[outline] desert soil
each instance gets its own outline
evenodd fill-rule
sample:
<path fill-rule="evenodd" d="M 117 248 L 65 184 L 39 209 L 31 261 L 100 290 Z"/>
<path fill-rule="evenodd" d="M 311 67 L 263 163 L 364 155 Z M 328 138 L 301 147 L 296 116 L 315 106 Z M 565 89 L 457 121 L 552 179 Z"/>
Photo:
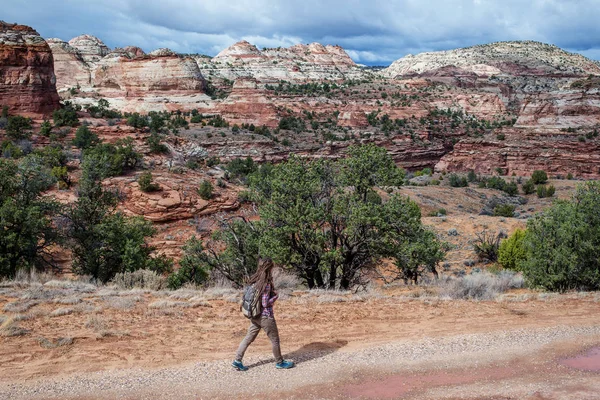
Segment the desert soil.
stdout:
<path fill-rule="evenodd" d="M 333 295 L 325 293 L 293 292 L 277 303 L 276 311 L 284 354 L 298 363 L 295 369 L 287 371 L 276 370 L 271 359 L 269 342 L 263 333 L 250 348 L 244 361 L 253 368 L 245 373 L 234 371 L 230 365 L 235 348 L 246 332 L 247 322 L 239 312 L 235 292 L 228 290 L 163 292 L 123 291 L 107 288 L 93 291 L 85 286 L 65 289 L 51 283 L 41 287 L 5 288 L 0 303 L 4 310 L 23 304 L 15 295 L 43 298 L 44 291 L 52 290 L 53 301 L 36 300 L 17 325 L 27 331 L 24 336 L 0 337 L 0 399 L 174 398 L 399 398 L 422 399 L 595 399 L 600 391 L 600 372 L 579 370 L 560 361 L 600 346 L 600 295 L 593 293 L 550 295 L 520 290 L 503 295 L 492 301 L 446 300 L 432 289 L 383 288 L 366 294 Z M 57 299 L 81 299 L 74 305 L 56 304 Z M 62 337 L 73 338 L 72 344 L 52 346 Z M 70 307 L 71 312 L 65 315 L 55 310 Z M 70 294 L 61 297 L 61 290 Z"/>

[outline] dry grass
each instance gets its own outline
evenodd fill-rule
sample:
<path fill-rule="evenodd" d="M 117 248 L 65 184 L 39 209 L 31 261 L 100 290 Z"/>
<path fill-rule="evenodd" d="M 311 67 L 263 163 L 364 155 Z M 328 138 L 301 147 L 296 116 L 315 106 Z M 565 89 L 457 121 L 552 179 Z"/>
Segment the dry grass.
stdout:
<path fill-rule="evenodd" d="M 22 299 L 35 300 L 48 301 L 61 296 L 65 293 L 63 290 L 48 288 L 46 288 L 40 284 L 36 283 L 32 284 L 22 292 L 21 297 Z"/>
<path fill-rule="evenodd" d="M 37 340 L 40 346 L 47 349 L 52 349 L 56 348 L 70 345 L 74 343 L 74 342 L 73 338 L 67 337 L 63 337 L 59 338 L 54 341 L 47 339 L 43 337 L 39 337 Z"/>
<path fill-rule="evenodd" d="M 188 300 L 195 297 L 199 297 L 198 296 L 200 292 L 196 290 L 184 289 L 180 289 L 171 293 L 168 297 L 172 299 L 181 300 Z"/>
<path fill-rule="evenodd" d="M 121 310 L 128 310 L 134 308 L 137 303 L 142 301 L 144 299 L 140 296 L 126 296 L 128 297 L 120 296 L 112 296 L 103 298 L 103 301 L 111 308 Z"/>
<path fill-rule="evenodd" d="M 0 326 L 0 337 L 8 337 L 23 336 L 29 333 L 29 331 L 19 326 L 17 322 L 14 318 L 6 318 Z"/>
<path fill-rule="evenodd" d="M 16 313 L 22 313 L 39 304 L 39 301 L 31 300 L 21 301 L 23 300 L 18 300 L 11 302 L 4 305 L 3 310 L 7 312 Z"/>
<path fill-rule="evenodd" d="M 148 305 L 148 308 L 153 309 L 179 308 L 188 308 L 193 306 L 190 303 L 186 302 L 176 301 L 162 300 L 158 300 L 158 301 L 153 302 Z"/>
<path fill-rule="evenodd" d="M 78 281 L 66 280 L 52 280 L 45 283 L 43 287 L 51 288 L 64 289 L 76 292 L 85 293 L 91 293 L 97 290 L 97 286 L 87 283 Z"/>
<path fill-rule="evenodd" d="M 139 271 L 119 273 L 115 276 L 111 282 L 120 289 L 131 289 L 135 288 L 142 289 L 147 289 L 155 291 L 162 290 L 167 287 L 167 283 L 166 278 L 150 270 L 137 270 Z"/>
<path fill-rule="evenodd" d="M 226 299 L 232 296 L 240 296 L 241 292 L 240 290 L 228 287 L 212 287 L 205 290 L 204 294 L 208 300 L 219 299 Z"/>
<path fill-rule="evenodd" d="M 105 319 L 96 315 L 93 315 L 88 318 L 85 324 L 85 328 L 93 330 L 97 338 L 116 337 L 120 337 L 129 336 L 129 332 L 117 330 L 112 328 L 109 322 Z"/>
<path fill-rule="evenodd" d="M 446 281 L 442 285 L 442 294 L 453 299 L 491 300 L 496 298 L 500 294 L 512 289 L 522 288 L 524 284 L 522 276 L 511 272 L 504 271 L 500 274 L 478 273 Z"/>
<path fill-rule="evenodd" d="M 74 311 L 74 309 L 70 308 L 58 308 L 50 313 L 49 316 L 52 317 L 58 317 L 72 314 Z"/>
<path fill-rule="evenodd" d="M 73 305 L 81 303 L 82 301 L 81 297 L 75 296 L 71 296 L 67 297 L 54 299 L 53 303 L 58 304 L 69 305 Z"/>

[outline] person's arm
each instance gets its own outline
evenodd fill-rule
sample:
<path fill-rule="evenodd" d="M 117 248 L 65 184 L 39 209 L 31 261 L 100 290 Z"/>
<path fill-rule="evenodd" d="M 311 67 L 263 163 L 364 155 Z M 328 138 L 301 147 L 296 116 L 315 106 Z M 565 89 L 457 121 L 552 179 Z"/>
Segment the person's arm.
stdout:
<path fill-rule="evenodd" d="M 279 293 L 275 292 L 275 295 L 269 299 L 269 305 L 273 305 L 273 304 L 278 298 L 278 294 Z"/>

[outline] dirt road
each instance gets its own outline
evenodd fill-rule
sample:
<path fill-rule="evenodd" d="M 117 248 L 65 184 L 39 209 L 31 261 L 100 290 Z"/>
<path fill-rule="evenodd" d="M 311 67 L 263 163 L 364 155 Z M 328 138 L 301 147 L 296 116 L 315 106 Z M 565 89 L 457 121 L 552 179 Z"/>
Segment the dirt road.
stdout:
<path fill-rule="evenodd" d="M 295 369 L 287 371 L 274 370 L 267 339 L 262 334 L 249 350 L 245 362 L 252 367 L 247 373 L 233 371 L 230 365 L 232 353 L 245 331 L 245 321 L 233 303 L 211 298 L 201 307 L 174 305 L 165 312 L 158 293 L 146 294 L 127 311 L 106 307 L 102 311 L 76 312 L 60 317 L 44 316 L 45 307 L 56 308 L 55 304 L 37 304 L 37 317 L 23 320 L 20 325 L 29 331 L 25 336 L 0 338 L 0 399 L 72 399 L 121 398 L 126 399 L 281 398 L 524 399 L 599 399 L 600 373 L 592 368 L 599 360 L 592 355 L 588 362 L 588 371 L 575 368 L 561 361 L 600 346 L 600 303 L 596 294 L 577 294 L 548 297 L 534 294 L 517 294 L 494 301 L 476 302 L 400 296 L 361 298 L 346 296 L 344 301 L 332 299 L 330 295 L 291 297 L 279 303 L 277 310 L 284 353 L 299 364 Z M 41 334 L 52 342 L 67 333 L 72 334 L 73 342 L 65 347 L 47 348 L 40 339 Z M 96 304 L 112 302 L 102 293 L 96 297 L 86 293 L 85 301 Z M 125 299 L 140 294 L 120 293 L 117 298 Z M 96 331 L 103 322 L 107 331 Z M 4 307 L 12 299 L 4 299 Z"/>

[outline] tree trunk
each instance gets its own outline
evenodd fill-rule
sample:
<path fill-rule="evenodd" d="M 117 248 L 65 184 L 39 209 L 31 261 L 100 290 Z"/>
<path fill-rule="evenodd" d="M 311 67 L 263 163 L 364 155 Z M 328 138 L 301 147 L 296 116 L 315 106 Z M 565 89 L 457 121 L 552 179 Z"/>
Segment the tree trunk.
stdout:
<path fill-rule="evenodd" d="M 350 286 L 350 281 L 346 276 L 342 276 L 340 282 L 340 289 L 343 290 L 349 290 Z"/>
<path fill-rule="evenodd" d="M 312 271 L 306 271 L 305 277 L 308 288 L 311 290 L 315 287 L 314 277 L 313 276 Z"/>
<path fill-rule="evenodd" d="M 431 271 L 433 274 L 436 280 L 439 278 L 439 275 L 436 269 L 435 265 L 431 267 Z"/>
<path fill-rule="evenodd" d="M 337 274 L 337 267 L 333 261 L 332 261 L 330 266 L 329 277 L 329 285 L 328 289 L 331 290 L 335 290 L 336 286 Z"/>
<path fill-rule="evenodd" d="M 320 288 L 324 288 L 325 286 L 321 272 L 318 268 L 314 270 L 314 275 L 317 287 Z"/>

